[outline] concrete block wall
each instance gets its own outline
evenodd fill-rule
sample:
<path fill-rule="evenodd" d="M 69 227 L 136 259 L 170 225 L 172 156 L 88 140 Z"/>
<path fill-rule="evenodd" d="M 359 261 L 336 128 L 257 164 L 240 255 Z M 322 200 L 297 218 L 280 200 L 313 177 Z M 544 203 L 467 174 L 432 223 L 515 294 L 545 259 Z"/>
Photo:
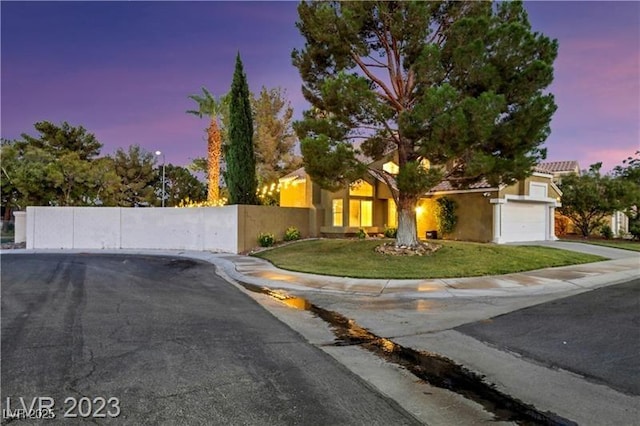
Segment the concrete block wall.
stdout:
<path fill-rule="evenodd" d="M 257 238 L 260 233 L 273 233 L 277 240 L 283 240 L 285 230 L 291 226 L 295 226 L 300 231 L 302 236 L 306 237 L 310 236 L 310 209 L 304 208 L 267 206 L 260 206 L 240 205 L 238 210 L 239 252 L 247 251 L 257 246 Z"/>
<path fill-rule="evenodd" d="M 26 215 L 26 244 L 28 249 L 168 249 L 205 250 L 237 253 L 246 251 L 257 246 L 257 235 L 261 232 L 273 232 L 279 240 L 288 226 L 296 226 L 304 236 L 309 236 L 309 209 L 233 205 L 220 207 L 184 208 L 130 208 L 108 207 L 28 207 Z"/>
<path fill-rule="evenodd" d="M 237 236 L 234 230 L 237 214 L 237 206 L 226 206 L 224 207 L 180 208 L 149 209 L 145 208 L 130 208 L 122 209 L 121 224 L 121 247 L 128 249 L 175 249 L 208 250 L 231 252 L 237 252 Z"/>

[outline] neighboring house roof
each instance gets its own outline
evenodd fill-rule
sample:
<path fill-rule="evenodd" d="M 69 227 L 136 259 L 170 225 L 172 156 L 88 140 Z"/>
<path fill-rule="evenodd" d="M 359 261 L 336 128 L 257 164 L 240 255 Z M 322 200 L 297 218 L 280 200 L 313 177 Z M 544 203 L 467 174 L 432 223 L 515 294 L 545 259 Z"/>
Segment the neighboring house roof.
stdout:
<path fill-rule="evenodd" d="M 547 173 L 577 172 L 580 170 L 578 162 L 574 160 L 569 161 L 549 162 L 541 163 L 536 167 L 536 171 Z"/>

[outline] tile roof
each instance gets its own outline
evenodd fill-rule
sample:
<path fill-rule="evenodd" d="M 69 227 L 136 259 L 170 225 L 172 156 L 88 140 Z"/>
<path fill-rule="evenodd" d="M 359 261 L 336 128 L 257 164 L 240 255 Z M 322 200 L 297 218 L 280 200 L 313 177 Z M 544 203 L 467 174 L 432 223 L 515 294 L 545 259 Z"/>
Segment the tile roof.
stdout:
<path fill-rule="evenodd" d="M 430 189 L 427 193 L 441 192 L 448 191 L 453 191 L 460 190 L 459 188 L 455 188 L 453 184 L 448 180 L 444 180 L 437 185 Z M 496 188 L 491 185 L 484 179 L 483 179 L 478 182 L 472 184 L 464 188 L 464 190 L 475 189 L 485 189 Z M 383 177 L 383 172 L 378 170 L 373 169 L 369 169 L 368 171 L 370 175 L 371 175 L 381 182 L 386 183 L 385 179 Z M 397 190 L 397 186 L 396 181 L 394 177 L 390 177 L 390 182 L 394 190 Z"/>
<path fill-rule="evenodd" d="M 578 161 L 562 161 L 560 162 L 553 162 L 541 163 L 534 168 L 535 172 L 546 173 L 571 172 L 579 169 Z M 444 180 L 430 189 L 427 193 L 454 191 L 459 190 L 449 180 Z M 496 187 L 489 184 L 485 178 L 466 187 L 465 190 L 482 189 L 491 189 Z M 279 179 L 285 179 L 306 178 L 307 174 L 303 167 L 302 167 Z M 388 183 L 383 177 L 384 172 L 382 170 L 370 169 L 367 172 L 376 179 L 384 183 Z M 390 182 L 394 190 L 398 190 L 395 178 L 391 177 Z"/>
<path fill-rule="evenodd" d="M 368 169 L 368 173 L 381 182 L 386 184 L 387 182 L 383 177 L 385 174 L 388 178 L 390 183 L 393 190 L 397 190 L 397 186 L 396 179 L 392 176 L 390 176 L 384 172 L 380 170 L 372 169 Z"/>
<path fill-rule="evenodd" d="M 444 180 L 430 190 L 429 193 L 437 192 L 452 191 L 460 190 L 459 188 L 455 188 L 450 181 Z M 463 188 L 467 190 L 472 189 L 485 189 L 496 188 L 489 184 L 486 179 L 482 179 L 475 183 L 469 185 L 465 188 Z"/>
<path fill-rule="evenodd" d="M 569 161 L 564 161 L 552 162 L 540 163 L 535 169 L 540 172 L 547 173 L 575 172 L 580 170 L 578 162 L 574 160 Z"/>

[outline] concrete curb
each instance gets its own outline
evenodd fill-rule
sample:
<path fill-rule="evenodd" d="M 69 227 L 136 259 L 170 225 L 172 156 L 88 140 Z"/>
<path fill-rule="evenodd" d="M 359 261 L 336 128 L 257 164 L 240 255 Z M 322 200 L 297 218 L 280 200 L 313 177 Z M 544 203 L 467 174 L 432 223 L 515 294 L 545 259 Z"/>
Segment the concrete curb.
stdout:
<path fill-rule="evenodd" d="M 38 250 L 17 249 L 0 251 L 0 254 L 71 253 L 150 255 L 186 257 L 209 262 L 224 270 L 227 275 L 236 280 L 262 287 L 299 292 L 312 292 L 374 297 L 411 298 L 507 297 L 511 296 L 536 295 L 584 291 L 634 278 L 640 277 L 640 253 L 631 252 L 625 257 L 600 262 L 543 269 L 503 275 L 460 278 L 432 279 L 362 279 L 317 275 L 283 270 L 262 259 L 248 256 L 202 251 L 180 250 L 116 250 L 42 249 Z"/>

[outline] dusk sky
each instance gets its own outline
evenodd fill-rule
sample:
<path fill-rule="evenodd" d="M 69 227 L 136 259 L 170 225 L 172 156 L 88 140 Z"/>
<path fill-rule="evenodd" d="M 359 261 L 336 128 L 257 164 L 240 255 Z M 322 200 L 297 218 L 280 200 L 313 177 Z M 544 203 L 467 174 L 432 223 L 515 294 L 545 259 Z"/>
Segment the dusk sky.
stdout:
<path fill-rule="evenodd" d="M 228 92 L 231 82 L 236 52 L 240 52 L 251 91 L 257 93 L 262 86 L 284 88 L 298 118 L 308 106 L 300 92 L 301 80 L 290 58 L 292 49 L 304 45 L 296 26 L 296 2 L 17 2 L 1 1 L 1 137 L 11 139 L 18 138 L 21 133 L 36 134 L 33 123 L 45 120 L 84 126 L 104 144 L 102 154 L 112 154 L 117 148 L 137 144 L 150 151 L 163 150 L 168 163 L 183 165 L 206 154 L 205 133 L 206 121 L 184 113 L 196 105 L 186 95 L 198 93 L 203 85 L 217 95 Z M 534 2 L 525 2 L 533 29 L 558 40 L 560 47 L 555 66 L 555 81 L 549 90 L 555 95 L 558 109 L 552 122 L 552 132 L 546 143 L 549 161 L 578 160 L 583 169 L 600 160 L 607 171 L 640 148 L 640 2 Z"/>

